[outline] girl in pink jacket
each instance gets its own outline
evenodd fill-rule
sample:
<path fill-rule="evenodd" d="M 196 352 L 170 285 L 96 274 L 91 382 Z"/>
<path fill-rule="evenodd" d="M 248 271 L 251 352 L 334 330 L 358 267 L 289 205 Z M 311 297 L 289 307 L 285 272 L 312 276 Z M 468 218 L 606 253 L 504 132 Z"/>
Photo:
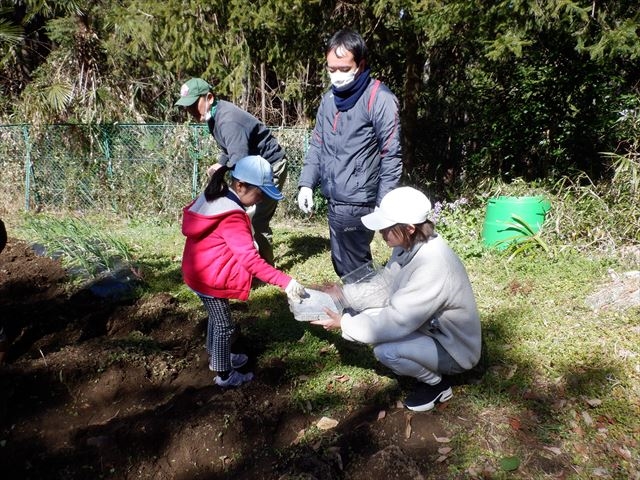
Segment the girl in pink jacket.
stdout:
<path fill-rule="evenodd" d="M 203 193 L 183 209 L 182 232 L 186 237 L 182 261 L 183 280 L 200 298 L 208 313 L 208 322 L 206 348 L 210 357 L 209 368 L 217 373 L 214 382 L 221 387 L 236 387 L 254 378 L 252 373 L 243 374 L 236 370 L 248 361 L 247 355 L 230 353 L 231 337 L 235 329 L 229 306 L 229 299 L 247 300 L 254 276 L 264 282 L 279 286 L 294 300 L 306 294 L 304 287 L 285 273 L 274 268 L 261 258 L 254 244 L 249 216 L 246 209 L 262 200 L 265 195 L 277 201 L 284 197 L 274 184 L 271 165 L 261 156 L 248 156 L 239 160 L 231 170 L 232 182 L 228 186 L 224 179 L 228 167 L 221 167 L 213 173 Z"/>

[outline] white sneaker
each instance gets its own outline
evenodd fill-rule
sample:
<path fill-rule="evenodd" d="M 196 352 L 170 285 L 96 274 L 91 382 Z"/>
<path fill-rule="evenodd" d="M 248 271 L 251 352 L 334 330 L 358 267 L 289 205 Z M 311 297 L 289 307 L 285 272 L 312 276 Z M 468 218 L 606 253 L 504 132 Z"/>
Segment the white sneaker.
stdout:
<path fill-rule="evenodd" d="M 244 354 L 240 353 L 239 354 L 231 353 L 230 357 L 231 363 L 231 367 L 234 369 L 238 369 L 244 366 L 248 361 L 248 356 Z M 210 358 L 209 367 L 210 371 L 215 371 L 212 363 Z"/>
<path fill-rule="evenodd" d="M 253 373 L 249 372 L 250 373 L 243 374 L 235 370 L 232 370 L 229 376 L 226 380 L 222 380 L 218 375 L 214 379 L 214 383 L 219 386 L 225 388 L 237 387 L 245 383 L 250 382 L 253 378 Z"/>
<path fill-rule="evenodd" d="M 248 356 L 244 354 L 240 353 L 236 354 L 235 353 L 231 353 L 230 358 L 231 356 L 231 365 L 233 369 L 238 369 L 244 366 L 248 361 Z"/>

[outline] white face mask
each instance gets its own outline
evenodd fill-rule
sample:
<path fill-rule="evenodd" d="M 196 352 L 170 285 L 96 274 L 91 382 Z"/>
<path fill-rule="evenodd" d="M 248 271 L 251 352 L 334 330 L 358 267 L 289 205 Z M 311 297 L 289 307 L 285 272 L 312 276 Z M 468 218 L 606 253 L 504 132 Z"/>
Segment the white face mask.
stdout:
<path fill-rule="evenodd" d="M 343 72 L 338 70 L 334 72 L 329 72 L 330 81 L 334 87 L 339 88 L 345 87 L 353 82 L 357 73 L 357 69 L 354 71 Z"/>

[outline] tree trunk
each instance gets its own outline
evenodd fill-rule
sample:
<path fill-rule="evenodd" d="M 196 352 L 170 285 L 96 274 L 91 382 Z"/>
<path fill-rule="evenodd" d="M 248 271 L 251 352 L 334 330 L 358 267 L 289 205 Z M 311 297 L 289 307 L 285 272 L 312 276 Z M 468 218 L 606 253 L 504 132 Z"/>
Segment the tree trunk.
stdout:
<path fill-rule="evenodd" d="M 265 89 L 266 75 L 266 70 L 265 63 L 261 61 L 260 68 L 260 77 L 261 81 L 260 85 L 261 107 L 261 118 L 263 122 L 266 122 L 266 93 Z"/>
<path fill-rule="evenodd" d="M 410 173 L 414 167 L 416 143 L 414 140 L 418 134 L 417 130 L 418 110 L 418 101 L 421 88 L 421 73 L 424 60 L 418 53 L 418 43 L 415 35 L 408 33 L 405 37 L 406 42 L 405 63 L 405 78 L 402 95 L 401 118 L 402 133 L 403 157 L 403 162 L 405 173 Z"/>

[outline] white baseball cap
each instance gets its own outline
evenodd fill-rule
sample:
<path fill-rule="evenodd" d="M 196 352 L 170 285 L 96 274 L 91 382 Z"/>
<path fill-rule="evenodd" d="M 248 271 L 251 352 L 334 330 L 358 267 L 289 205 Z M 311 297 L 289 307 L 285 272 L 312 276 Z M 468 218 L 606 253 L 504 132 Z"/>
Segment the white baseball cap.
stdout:
<path fill-rule="evenodd" d="M 427 220 L 428 213 L 431 209 L 431 203 L 427 197 L 421 192 L 411 187 L 399 187 L 387 193 L 381 201 L 380 206 L 375 208 L 373 212 L 362 217 L 361 220 L 366 228 L 377 231 L 390 227 L 396 224 L 411 224 L 415 225 L 423 223 Z"/>

